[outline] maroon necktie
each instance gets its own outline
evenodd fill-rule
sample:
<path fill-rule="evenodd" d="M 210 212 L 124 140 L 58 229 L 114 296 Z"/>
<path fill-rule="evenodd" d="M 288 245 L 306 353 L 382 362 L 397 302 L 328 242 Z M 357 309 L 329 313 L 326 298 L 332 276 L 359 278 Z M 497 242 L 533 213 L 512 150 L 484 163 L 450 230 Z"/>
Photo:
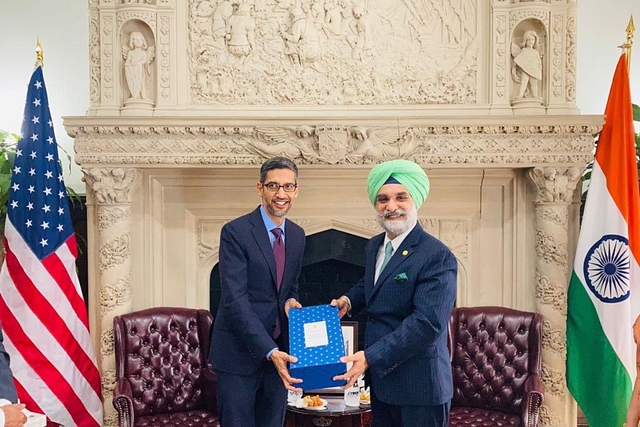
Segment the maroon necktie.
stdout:
<path fill-rule="evenodd" d="M 276 236 L 273 248 L 275 261 L 276 263 L 277 291 L 279 292 L 281 285 L 284 271 L 285 263 L 285 252 L 284 243 L 282 237 L 282 229 L 279 228 L 275 228 L 270 231 Z M 280 326 L 279 315 L 276 319 L 276 324 L 273 335 L 274 339 L 278 338 L 281 332 Z"/>
<path fill-rule="evenodd" d="M 279 228 L 275 228 L 270 231 L 276 236 L 273 248 L 276 265 L 277 287 L 278 292 L 281 285 L 284 272 L 285 264 L 285 250 L 284 243 L 282 237 L 282 230 Z"/>

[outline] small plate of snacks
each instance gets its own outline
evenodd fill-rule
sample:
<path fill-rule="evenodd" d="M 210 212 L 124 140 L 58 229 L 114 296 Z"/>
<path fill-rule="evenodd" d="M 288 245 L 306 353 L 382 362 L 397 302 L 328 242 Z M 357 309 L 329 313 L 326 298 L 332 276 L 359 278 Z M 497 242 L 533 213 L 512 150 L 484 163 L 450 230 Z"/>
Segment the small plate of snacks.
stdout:
<path fill-rule="evenodd" d="M 318 395 L 310 396 L 308 395 L 296 401 L 296 408 L 304 408 L 308 410 L 321 411 L 326 409 L 327 402 L 325 399 L 321 399 Z"/>

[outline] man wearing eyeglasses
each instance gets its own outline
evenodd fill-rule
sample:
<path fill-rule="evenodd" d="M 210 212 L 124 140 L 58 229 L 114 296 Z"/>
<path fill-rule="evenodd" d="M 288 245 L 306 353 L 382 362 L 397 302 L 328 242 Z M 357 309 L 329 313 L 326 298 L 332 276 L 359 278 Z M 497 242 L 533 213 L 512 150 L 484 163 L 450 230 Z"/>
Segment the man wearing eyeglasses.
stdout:
<path fill-rule="evenodd" d="M 302 228 L 285 218 L 298 195 L 298 169 L 294 162 L 284 157 L 275 157 L 263 162 L 256 190 L 262 202 L 254 211 L 225 224 L 221 231 L 219 251 L 219 266 L 222 294 L 212 333 L 209 360 L 217 373 L 217 405 L 222 427 L 283 427 L 286 408 L 287 390 L 302 391 L 294 386 L 301 381 L 290 376 L 286 363 L 298 361 L 286 352 L 288 311 L 292 308 L 301 308 L 298 298 L 298 284 L 305 244 L 305 234 Z"/>

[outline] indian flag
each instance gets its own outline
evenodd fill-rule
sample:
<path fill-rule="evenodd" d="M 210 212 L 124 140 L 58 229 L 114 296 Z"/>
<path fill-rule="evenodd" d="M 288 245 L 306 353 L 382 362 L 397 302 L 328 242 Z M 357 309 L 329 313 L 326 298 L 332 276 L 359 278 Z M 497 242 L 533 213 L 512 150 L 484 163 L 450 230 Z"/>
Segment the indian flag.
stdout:
<path fill-rule="evenodd" d="M 574 268 L 568 291 L 567 346 L 567 378 L 568 388 L 584 412 L 590 427 L 621 427 L 624 422 L 636 373 L 632 326 L 640 311 L 640 269 L 638 263 L 640 256 L 640 206 L 632 110 L 626 58 L 624 53 L 618 62 L 605 111 L 605 123 L 599 138 L 575 259 Z"/>

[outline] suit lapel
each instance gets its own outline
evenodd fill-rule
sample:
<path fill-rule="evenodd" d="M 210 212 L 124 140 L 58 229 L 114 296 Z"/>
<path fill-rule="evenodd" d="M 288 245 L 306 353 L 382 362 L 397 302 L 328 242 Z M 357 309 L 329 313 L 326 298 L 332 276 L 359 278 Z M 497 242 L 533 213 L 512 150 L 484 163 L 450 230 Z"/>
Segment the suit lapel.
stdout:
<path fill-rule="evenodd" d="M 364 280 L 365 296 L 367 303 L 373 294 L 375 289 L 374 284 L 377 255 L 380 247 L 384 241 L 385 233 L 372 237 L 371 244 L 367 246 L 367 250 L 365 254 L 365 276 Z"/>
<path fill-rule="evenodd" d="M 262 253 L 269 267 L 271 273 L 274 289 L 276 285 L 276 270 L 275 259 L 269 237 L 258 207 L 257 209 L 253 211 L 250 217 L 250 221 L 253 226 L 251 232 L 259 249 Z M 285 271 L 286 273 L 286 266 Z"/>
<path fill-rule="evenodd" d="M 410 233 L 409 233 L 400 246 L 393 254 L 390 260 L 381 273 L 371 293 L 371 299 L 383 285 L 388 281 L 391 276 L 403 262 L 410 258 L 417 246 L 423 231 L 422 227 L 418 223 L 416 225 Z M 383 238 L 376 247 L 376 253 L 383 240 Z M 375 255 L 374 257 L 373 273 L 375 276 Z"/>

